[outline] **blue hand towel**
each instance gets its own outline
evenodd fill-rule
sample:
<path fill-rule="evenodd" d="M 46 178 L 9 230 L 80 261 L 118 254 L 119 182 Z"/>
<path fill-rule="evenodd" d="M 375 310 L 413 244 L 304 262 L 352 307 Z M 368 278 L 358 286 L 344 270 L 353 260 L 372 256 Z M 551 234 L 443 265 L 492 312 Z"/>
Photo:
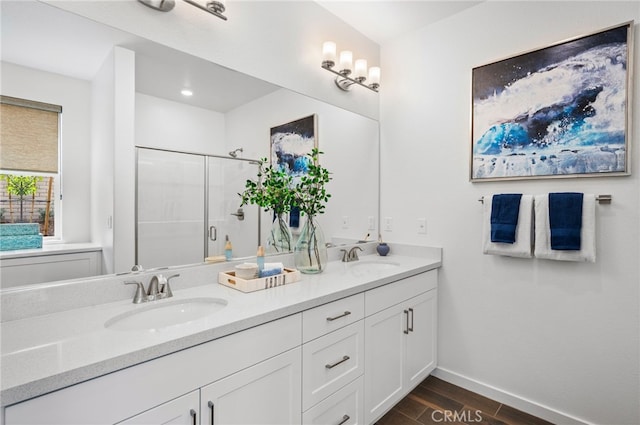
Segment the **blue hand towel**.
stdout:
<path fill-rule="evenodd" d="M 583 206 L 583 193 L 549 193 L 549 214 L 550 236 L 550 244 L 552 250 L 581 250 L 581 245 L 582 212 Z"/>
<path fill-rule="evenodd" d="M 492 205 L 490 223 L 491 221 L 491 242 L 508 243 L 513 244 L 515 241 L 516 230 L 518 219 L 521 198 L 523 194 L 502 194 L 492 196 Z"/>

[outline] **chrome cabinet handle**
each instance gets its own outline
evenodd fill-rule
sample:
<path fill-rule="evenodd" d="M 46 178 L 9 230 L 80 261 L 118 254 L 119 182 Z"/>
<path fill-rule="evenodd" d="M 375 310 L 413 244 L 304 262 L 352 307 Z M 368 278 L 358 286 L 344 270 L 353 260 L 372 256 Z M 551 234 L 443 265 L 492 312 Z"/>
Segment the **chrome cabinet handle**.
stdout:
<path fill-rule="evenodd" d="M 342 357 L 343 358 L 335 363 L 331 364 L 327 364 L 324 366 L 328 369 L 331 369 L 350 359 L 350 357 L 346 355 Z"/>
<path fill-rule="evenodd" d="M 193 425 L 197 425 L 197 414 L 195 410 L 193 409 L 191 409 L 190 412 L 190 414 L 192 418 L 192 423 Z"/>
<path fill-rule="evenodd" d="M 208 401 L 208 406 L 210 409 L 210 425 L 214 425 L 214 404 L 212 401 Z"/>
<path fill-rule="evenodd" d="M 212 241 L 216 241 L 217 239 L 217 228 L 213 225 L 209 227 L 209 239 Z"/>
<path fill-rule="evenodd" d="M 351 312 L 349 311 L 345 311 L 345 312 L 339 315 L 331 317 L 327 317 L 326 320 L 331 322 L 332 321 L 336 320 L 340 318 L 345 317 L 351 314 Z"/>
<path fill-rule="evenodd" d="M 409 332 L 409 312 L 408 310 L 404 310 L 404 312 L 406 319 L 406 326 L 404 331 L 404 334 L 408 334 Z"/>
<path fill-rule="evenodd" d="M 342 419 L 337 425 L 342 425 L 346 423 L 350 418 L 350 416 L 345 414 Z"/>
<path fill-rule="evenodd" d="M 411 317 L 410 326 L 408 326 L 408 331 L 412 332 L 415 330 L 413 329 L 414 323 L 414 312 L 413 308 L 409 308 L 408 310 L 410 313 Z"/>

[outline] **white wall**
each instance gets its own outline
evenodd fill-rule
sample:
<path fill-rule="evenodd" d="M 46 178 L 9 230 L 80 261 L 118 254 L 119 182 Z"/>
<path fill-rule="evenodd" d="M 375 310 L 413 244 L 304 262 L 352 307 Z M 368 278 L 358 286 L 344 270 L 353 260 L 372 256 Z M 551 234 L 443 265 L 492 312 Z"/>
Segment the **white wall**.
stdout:
<path fill-rule="evenodd" d="M 114 116 L 115 112 L 113 92 L 114 88 L 114 56 L 112 52 L 107 58 L 92 82 L 91 150 L 91 162 L 92 166 L 88 174 L 91 185 L 90 207 L 91 223 L 91 241 L 99 244 L 102 248 L 102 257 L 103 273 L 113 273 L 113 242 L 114 160 L 113 151 L 114 129 Z"/>
<path fill-rule="evenodd" d="M 133 52 L 116 46 L 106 59 L 92 82 L 91 151 L 91 170 L 85 177 L 91 175 L 91 241 L 101 245 L 103 253 L 103 272 L 108 273 L 129 271 L 134 264 L 135 255 L 134 234 L 135 194 L 134 110 L 135 106 L 135 58 Z"/>
<path fill-rule="evenodd" d="M 467 11 L 381 46 L 386 83 L 381 95 L 382 217 L 393 217 L 393 230 L 382 235 L 392 241 L 441 246 L 445 249 L 439 293 L 439 374 L 443 377 L 495 397 L 557 423 L 571 423 L 572 418 L 595 424 L 640 424 L 639 364 L 640 360 L 639 295 L 639 184 L 640 176 L 639 149 L 640 78 L 635 75 L 631 177 L 538 180 L 486 183 L 469 183 L 470 141 L 471 69 L 508 56 L 635 19 L 640 21 L 640 2 L 526 2 L 485 2 Z M 553 191 L 572 191 L 613 195 L 612 205 L 597 205 L 597 260 L 596 264 L 560 262 L 481 255 L 481 204 L 477 201 L 483 194 L 504 192 L 545 193 Z M 417 235 L 417 218 L 427 218 L 427 236 Z M 634 68 L 640 70 L 639 35 L 637 22 Z"/>
<path fill-rule="evenodd" d="M 139 146 L 195 153 L 227 155 L 229 151 L 225 143 L 225 129 L 224 114 L 136 92 L 135 118 L 136 122 L 135 135 L 135 144 Z"/>
<path fill-rule="evenodd" d="M 61 216 L 62 224 L 62 236 L 65 242 L 85 242 L 90 240 L 90 181 L 86 178 L 90 169 L 90 109 L 91 87 L 90 82 L 21 66 L 2 61 L 1 83 L 3 95 L 21 98 L 59 105 L 63 107 L 60 132 L 62 144 L 61 148 L 62 194 L 74 194 L 63 199 Z"/>

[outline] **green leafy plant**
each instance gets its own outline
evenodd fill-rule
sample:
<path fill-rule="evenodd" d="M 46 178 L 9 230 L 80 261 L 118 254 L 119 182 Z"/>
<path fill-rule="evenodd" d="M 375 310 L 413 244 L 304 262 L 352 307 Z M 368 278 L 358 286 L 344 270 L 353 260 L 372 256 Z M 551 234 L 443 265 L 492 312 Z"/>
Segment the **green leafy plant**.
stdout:
<path fill-rule="evenodd" d="M 326 190 L 325 186 L 331 179 L 330 172 L 319 164 L 319 155 L 324 154 L 316 148 L 313 148 L 311 153 L 309 154 L 310 162 L 308 166 L 308 173 L 302 177 L 300 182 L 295 186 L 293 203 L 299 208 L 301 212 L 310 217 L 324 213 L 326 204 L 331 196 Z"/>
<path fill-rule="evenodd" d="M 20 175 L 3 174 L 0 177 L 7 182 L 7 190 L 9 197 L 10 216 L 12 213 L 12 196 L 18 196 L 20 203 L 20 222 L 23 222 L 23 205 L 24 197 L 28 196 L 32 196 L 32 213 L 34 208 L 34 198 L 37 191 L 37 183 L 43 178 L 38 176 L 24 176 Z"/>
<path fill-rule="evenodd" d="M 241 206 L 248 204 L 254 204 L 264 208 L 264 211 L 273 210 L 275 214 L 279 216 L 290 211 L 294 195 L 291 187 L 292 183 L 292 177 L 285 172 L 285 171 L 267 164 L 267 158 L 262 158 L 260 168 L 257 176 L 257 180 L 246 179 L 244 192 L 238 194 L 242 200 Z"/>

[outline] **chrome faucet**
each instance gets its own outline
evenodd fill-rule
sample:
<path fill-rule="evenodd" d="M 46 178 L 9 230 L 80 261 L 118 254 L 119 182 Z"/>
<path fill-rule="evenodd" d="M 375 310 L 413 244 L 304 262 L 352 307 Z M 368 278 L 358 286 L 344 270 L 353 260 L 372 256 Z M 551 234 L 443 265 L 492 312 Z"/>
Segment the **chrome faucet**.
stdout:
<path fill-rule="evenodd" d="M 362 248 L 358 246 L 354 246 L 348 251 L 344 249 L 340 249 L 343 253 L 342 262 L 347 262 L 358 261 L 359 259 L 358 254 L 356 250 L 358 250 L 362 251 Z"/>
<path fill-rule="evenodd" d="M 143 282 L 135 281 L 126 281 L 125 284 L 136 284 L 137 288 L 133 299 L 133 303 L 136 304 L 172 297 L 173 294 L 169 284 L 170 280 L 181 275 L 179 273 L 166 278 L 162 274 L 158 274 L 151 277 L 148 287 L 148 289 L 145 293 Z"/>

